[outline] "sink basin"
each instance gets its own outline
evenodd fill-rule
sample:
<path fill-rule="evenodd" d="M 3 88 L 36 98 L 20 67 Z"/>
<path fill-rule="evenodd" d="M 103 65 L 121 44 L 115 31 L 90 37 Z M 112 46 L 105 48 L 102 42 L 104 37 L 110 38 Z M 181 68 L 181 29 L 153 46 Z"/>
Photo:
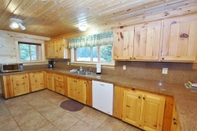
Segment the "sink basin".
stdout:
<path fill-rule="evenodd" d="M 75 69 L 71 70 L 70 69 L 70 73 L 82 75 L 89 75 L 93 72 L 87 71 L 79 71 Z"/>

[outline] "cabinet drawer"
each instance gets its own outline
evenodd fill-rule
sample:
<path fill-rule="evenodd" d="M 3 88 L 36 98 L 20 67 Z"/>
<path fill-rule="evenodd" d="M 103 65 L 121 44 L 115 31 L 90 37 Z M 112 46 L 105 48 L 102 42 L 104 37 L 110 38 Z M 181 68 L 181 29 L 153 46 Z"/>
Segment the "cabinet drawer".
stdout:
<path fill-rule="evenodd" d="M 56 79 L 55 83 L 55 87 L 62 88 L 64 88 L 64 82 L 60 81 L 57 81 Z"/>
<path fill-rule="evenodd" d="M 55 78 L 55 79 L 59 81 L 63 81 L 64 79 L 65 78 L 61 75 L 57 75 L 56 73 Z"/>

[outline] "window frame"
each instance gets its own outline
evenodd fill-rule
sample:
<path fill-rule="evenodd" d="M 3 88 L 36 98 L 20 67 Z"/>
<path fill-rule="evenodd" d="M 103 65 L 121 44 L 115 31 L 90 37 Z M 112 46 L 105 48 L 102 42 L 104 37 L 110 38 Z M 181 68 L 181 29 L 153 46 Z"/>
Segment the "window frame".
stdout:
<path fill-rule="evenodd" d="M 30 60 L 22 60 L 21 57 L 18 58 L 20 58 L 21 63 L 22 62 L 37 62 L 41 61 L 42 56 L 41 49 L 41 44 L 35 43 L 20 42 L 19 42 L 18 41 L 19 50 L 19 56 L 20 56 L 20 54 L 21 53 L 20 50 L 20 44 L 25 44 L 29 46 L 29 48 Z M 36 45 L 36 57 L 37 55 L 39 59 L 37 60 L 32 60 L 32 56 L 31 51 L 32 50 L 31 45 Z"/>
<path fill-rule="evenodd" d="M 77 52 L 77 48 L 72 48 L 71 51 L 71 64 L 75 65 L 76 64 L 80 64 L 91 65 L 95 65 L 97 63 L 101 63 L 102 65 L 111 66 L 115 66 L 115 61 L 113 59 L 113 45 L 111 45 L 112 47 L 112 54 L 111 58 L 112 56 L 112 61 L 110 62 L 104 62 L 100 61 L 100 49 L 100 45 L 97 46 L 98 48 L 98 57 L 99 55 L 98 59 L 99 61 L 93 61 L 92 52 L 92 48 L 94 47 L 87 46 L 91 48 L 91 53 L 90 51 L 91 57 L 91 61 L 77 61 L 77 57 L 76 59 L 77 55 L 76 56 Z M 110 44 L 108 45 L 101 45 L 102 46 L 110 46 Z"/>
<path fill-rule="evenodd" d="M 16 38 L 15 41 L 17 56 L 17 62 L 22 62 L 24 66 L 25 65 L 38 65 L 47 64 L 47 61 L 45 57 L 45 48 L 44 41 L 40 40 L 33 39 L 21 38 Z M 28 43 L 35 44 L 39 44 L 41 45 L 40 52 L 41 57 L 39 61 L 22 61 L 20 57 L 20 52 L 19 43 Z"/>

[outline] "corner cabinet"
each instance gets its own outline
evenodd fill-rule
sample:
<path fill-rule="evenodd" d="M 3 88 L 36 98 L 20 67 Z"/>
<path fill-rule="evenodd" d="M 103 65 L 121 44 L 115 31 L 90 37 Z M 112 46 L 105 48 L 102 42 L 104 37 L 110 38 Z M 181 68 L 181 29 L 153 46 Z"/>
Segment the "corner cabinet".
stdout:
<path fill-rule="evenodd" d="M 119 29 L 115 29 L 114 32 L 114 47 L 113 45 L 114 53 L 114 59 L 117 60 L 123 60 L 142 61 L 140 60 L 149 61 L 155 61 L 159 60 L 160 39 L 161 33 L 162 22 L 160 21 L 156 22 L 152 22 L 138 25 L 127 27 L 120 27 Z"/>
<path fill-rule="evenodd" d="M 47 59 L 60 58 L 66 59 L 70 58 L 70 50 L 68 48 L 68 44 L 66 40 L 67 39 L 53 39 L 55 40 L 47 41 L 45 43 L 45 55 Z"/>
<path fill-rule="evenodd" d="M 114 99 L 114 112 L 113 116 L 133 125 L 145 130 L 156 131 L 162 131 L 163 127 L 165 99 L 165 97 L 163 96 L 152 93 L 145 92 L 143 91 L 139 91 L 131 88 L 131 89 L 125 87 L 115 86 Z"/>
<path fill-rule="evenodd" d="M 162 61 L 187 62 L 193 62 L 196 60 L 197 50 L 197 43 L 196 45 L 197 37 L 197 15 L 190 15 L 192 16 L 187 16 L 176 18 L 175 18 L 164 20 L 163 29 L 163 35 L 162 50 L 161 59 Z"/>
<path fill-rule="evenodd" d="M 44 81 L 44 72 L 42 71 L 38 72 L 35 72 L 29 73 L 30 83 L 30 87 L 31 91 L 37 91 L 45 88 Z"/>

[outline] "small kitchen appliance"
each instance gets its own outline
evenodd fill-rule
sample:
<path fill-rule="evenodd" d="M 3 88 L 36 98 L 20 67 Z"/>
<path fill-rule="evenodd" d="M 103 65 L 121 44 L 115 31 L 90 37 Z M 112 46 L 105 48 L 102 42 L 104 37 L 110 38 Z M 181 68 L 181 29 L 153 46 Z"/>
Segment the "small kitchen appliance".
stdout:
<path fill-rule="evenodd" d="M 48 68 L 54 68 L 54 61 L 48 61 Z"/>

